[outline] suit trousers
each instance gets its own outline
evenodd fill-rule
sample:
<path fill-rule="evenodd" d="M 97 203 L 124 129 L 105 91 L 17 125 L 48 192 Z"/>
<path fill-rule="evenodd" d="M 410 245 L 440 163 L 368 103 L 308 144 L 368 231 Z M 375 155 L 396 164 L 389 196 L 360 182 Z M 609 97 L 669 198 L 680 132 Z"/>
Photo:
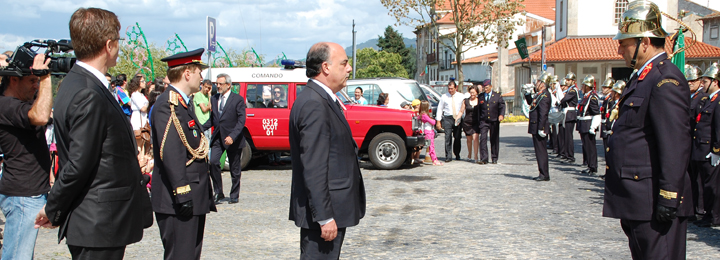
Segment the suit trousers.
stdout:
<path fill-rule="evenodd" d="M 239 197 L 241 174 L 241 157 L 242 149 L 239 149 L 239 144 L 235 143 L 229 146 L 224 146 L 224 140 L 217 138 L 212 141 L 210 164 L 210 173 L 213 184 L 214 193 L 224 195 L 222 181 L 221 170 L 224 165 L 220 165 L 220 160 L 223 152 L 227 151 L 227 155 L 226 160 L 229 160 L 231 178 L 232 184 L 231 183 L 230 199 L 238 199 Z"/>
<path fill-rule="evenodd" d="M 565 157 L 572 161 L 575 161 L 574 152 L 574 134 L 576 121 L 572 121 L 570 122 L 565 122 L 565 139 L 564 143 L 565 147 Z"/>
<path fill-rule="evenodd" d="M 344 239 L 346 231 L 346 228 L 337 228 L 337 237 L 331 241 L 325 241 L 321 236 L 321 229 L 309 229 L 301 228 L 301 235 L 300 244 L 301 254 L 300 259 L 303 260 L 339 259 L 341 249 Z"/>
<path fill-rule="evenodd" d="M 206 215 L 197 215 L 189 217 L 184 217 L 180 216 L 155 213 L 157 222 L 161 237 L 164 249 L 164 259 L 172 260 L 179 259 L 200 259 L 203 240 Z"/>
<path fill-rule="evenodd" d="M 564 127 L 560 124 L 558 124 L 558 136 L 558 157 L 565 158 L 566 158 L 565 152 L 566 154 L 565 139 L 565 127 Z"/>
<path fill-rule="evenodd" d="M 551 131 L 550 132 L 550 142 L 552 149 L 553 153 L 558 153 L 559 147 L 558 149 L 559 144 L 558 139 L 558 130 L 555 124 L 551 124 L 550 127 Z"/>
<path fill-rule="evenodd" d="M 124 258 L 124 254 L 126 246 L 105 248 L 85 247 L 76 246 L 68 245 L 68 248 L 72 256 L 72 260 L 93 260 L 97 259 L 110 260 L 119 260 Z"/>
<path fill-rule="evenodd" d="M 704 189 L 702 179 L 700 175 L 700 172 L 702 161 L 691 161 L 688 167 L 688 172 L 690 179 L 695 212 L 695 214 L 703 215 L 705 214 L 704 203 L 704 198 L 703 191 Z"/>
<path fill-rule="evenodd" d="M 451 116 L 443 116 L 441 124 L 445 132 L 445 155 L 446 159 L 452 159 L 453 152 L 456 157 L 460 157 L 461 147 L 461 135 L 462 129 L 460 125 L 456 126 L 454 124 L 455 119 Z"/>
<path fill-rule="evenodd" d="M 669 222 L 660 223 L 654 218 L 650 221 L 621 220 L 621 224 L 622 228 L 629 240 L 629 245 L 633 259 L 686 259 L 686 246 L 687 218 L 683 217 L 678 217 Z"/>
<path fill-rule="evenodd" d="M 546 144 L 547 142 L 547 137 L 542 137 L 537 134 L 532 134 L 534 148 L 539 171 L 540 173 L 539 177 L 545 178 L 549 178 L 549 173 L 548 156 Z"/>
<path fill-rule="evenodd" d="M 597 150 L 595 138 L 595 134 L 584 133 L 580 133 L 581 137 L 583 150 L 583 161 L 587 163 L 588 168 L 592 170 L 597 171 Z"/>
<path fill-rule="evenodd" d="M 493 162 L 497 162 L 499 153 L 499 129 L 500 121 L 481 122 L 480 131 L 480 136 L 479 140 L 480 144 L 480 149 L 481 161 L 488 162 L 488 149 L 487 145 L 488 137 L 488 130 L 490 135 L 491 157 Z"/>
<path fill-rule="evenodd" d="M 713 167 L 709 161 L 695 161 L 695 162 L 700 174 L 699 174 L 702 181 L 703 189 L 702 195 L 704 208 L 705 213 L 703 219 L 711 221 L 712 224 L 716 225 L 720 225 L 720 198 L 717 197 L 720 196 L 720 166 Z"/>

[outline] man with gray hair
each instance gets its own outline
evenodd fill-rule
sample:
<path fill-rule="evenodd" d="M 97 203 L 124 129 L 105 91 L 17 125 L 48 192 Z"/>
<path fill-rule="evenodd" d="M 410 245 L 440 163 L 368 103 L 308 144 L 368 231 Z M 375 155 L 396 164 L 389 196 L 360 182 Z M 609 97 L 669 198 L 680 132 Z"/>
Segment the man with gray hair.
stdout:
<path fill-rule="evenodd" d="M 220 160 L 223 152 L 227 151 L 227 160 L 229 160 L 232 183 L 231 187 L 229 204 L 233 204 L 238 202 L 240 186 L 241 170 L 241 153 L 246 144 L 245 138 L 242 133 L 246 120 L 246 106 L 244 97 L 232 92 L 232 82 L 231 78 L 228 74 L 222 73 L 217 76 L 218 93 L 211 98 L 211 111 L 210 118 L 202 125 L 206 129 L 215 127 L 211 137 L 210 166 L 211 179 L 213 184 L 214 198 L 216 204 L 220 204 L 225 198 L 223 191 Z"/>

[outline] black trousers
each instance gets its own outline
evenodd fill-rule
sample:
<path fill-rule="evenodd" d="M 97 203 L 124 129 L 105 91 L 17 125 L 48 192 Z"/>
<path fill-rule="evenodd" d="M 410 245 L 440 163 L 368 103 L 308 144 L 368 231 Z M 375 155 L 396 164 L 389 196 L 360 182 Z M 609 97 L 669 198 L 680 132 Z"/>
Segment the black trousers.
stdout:
<path fill-rule="evenodd" d="M 686 259 L 686 242 L 687 218 L 683 217 L 679 217 L 670 222 L 661 223 L 654 219 L 650 221 L 621 220 L 621 224 L 622 228 L 629 240 L 629 245 L 633 259 Z"/>
<path fill-rule="evenodd" d="M 572 121 L 570 122 L 565 122 L 565 139 L 564 143 L 565 147 L 565 157 L 569 159 L 570 160 L 575 161 L 574 152 L 574 134 L 576 121 Z"/>
<path fill-rule="evenodd" d="M 232 183 L 231 186 L 230 199 L 236 199 L 239 197 L 241 173 L 241 157 L 242 149 L 239 149 L 239 144 L 235 143 L 229 146 L 224 146 L 224 141 L 219 138 L 212 141 L 211 151 L 210 166 L 211 179 L 213 184 L 214 193 L 224 195 L 222 181 L 221 170 L 224 165 L 220 165 L 220 160 L 223 152 L 227 151 L 227 155 L 226 160 L 229 160 L 231 179 Z"/>
<path fill-rule="evenodd" d="M 688 171 L 690 178 L 695 214 L 705 215 L 704 202 L 704 197 L 703 192 L 704 188 L 702 180 L 700 176 L 700 165 L 704 162 L 700 161 L 691 161 L 688 167 Z"/>
<path fill-rule="evenodd" d="M 331 241 L 325 241 L 321 236 L 321 230 L 317 229 L 309 229 L 301 228 L 301 233 L 300 246 L 301 254 L 300 259 L 303 260 L 339 259 L 341 249 L 344 239 L 346 231 L 346 228 L 338 228 L 337 233 L 337 237 Z"/>
<path fill-rule="evenodd" d="M 539 173 L 539 177 L 545 178 L 549 178 L 549 174 L 548 155 L 546 145 L 547 141 L 547 137 L 542 137 L 537 134 L 532 134 L 535 153 L 538 166 Z"/>
<path fill-rule="evenodd" d="M 68 248 L 72 256 L 72 260 L 93 260 L 97 259 L 110 260 L 119 260 L 124 258 L 125 246 L 119 247 L 102 248 L 90 247 L 84 247 L 68 245 Z"/>
<path fill-rule="evenodd" d="M 455 126 L 454 123 L 455 119 L 451 116 L 443 116 L 441 124 L 445 132 L 445 153 L 446 159 L 451 159 L 454 152 L 455 157 L 459 157 L 461 150 L 461 134 L 462 130 L 461 125 Z M 452 150 L 453 153 L 451 153 L 451 148 Z"/>
<path fill-rule="evenodd" d="M 583 150 L 583 161 L 587 163 L 589 169 L 596 171 L 597 169 L 597 150 L 595 138 L 595 134 L 584 133 L 580 133 L 581 137 Z"/>
<path fill-rule="evenodd" d="M 695 164 L 699 171 L 702 182 L 703 190 L 702 194 L 703 196 L 703 204 L 705 213 L 703 218 L 712 222 L 711 224 L 720 225 L 720 198 L 717 197 L 720 196 L 720 165 L 715 167 L 712 166 L 709 161 L 700 161 Z"/>
<path fill-rule="evenodd" d="M 488 162 L 488 149 L 487 145 L 488 137 L 488 131 L 489 133 L 490 142 L 491 148 L 491 157 L 493 162 L 497 162 L 499 155 L 499 131 L 500 121 L 491 121 L 489 122 L 484 122 L 480 124 L 480 134 L 479 141 L 481 160 L 482 161 Z"/>
<path fill-rule="evenodd" d="M 563 127 L 560 123 L 558 126 L 558 150 L 557 152 L 559 157 L 563 158 L 567 158 L 565 154 L 566 153 L 565 140 L 565 127 Z"/>
<path fill-rule="evenodd" d="M 200 259 L 203 240 L 206 215 L 198 215 L 190 217 L 185 217 L 156 213 L 156 217 L 164 250 L 164 259 L 170 260 L 181 259 Z"/>
<path fill-rule="evenodd" d="M 551 131 L 550 132 L 550 142 L 552 149 L 553 153 L 558 153 L 558 148 L 559 145 L 558 140 L 558 130 L 555 126 L 555 124 L 551 124 L 550 127 Z"/>

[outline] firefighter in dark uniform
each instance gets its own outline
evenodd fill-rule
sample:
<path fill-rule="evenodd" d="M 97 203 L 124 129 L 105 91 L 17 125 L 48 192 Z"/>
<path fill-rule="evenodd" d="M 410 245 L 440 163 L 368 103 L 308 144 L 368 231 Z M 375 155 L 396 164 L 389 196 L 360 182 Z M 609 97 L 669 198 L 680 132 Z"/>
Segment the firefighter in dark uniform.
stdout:
<path fill-rule="evenodd" d="M 565 114 L 564 131 L 564 153 L 561 157 L 564 163 L 575 164 L 574 147 L 574 134 L 577 117 L 577 112 L 576 108 L 578 103 L 578 90 L 575 84 L 576 75 L 570 71 L 565 78 L 568 87 L 565 91 L 563 99 L 559 102 Z"/>
<path fill-rule="evenodd" d="M 528 132 L 532 135 L 535 153 L 539 171 L 539 177 L 532 178 L 536 181 L 550 181 L 549 173 L 548 158 L 546 145 L 548 132 L 549 132 L 548 116 L 551 104 L 551 98 L 547 86 L 551 85 L 553 78 L 551 74 L 544 72 L 538 79 L 535 85 L 537 92 L 534 98 L 532 95 L 532 86 L 524 88 L 526 102 L 530 105 Z"/>
<path fill-rule="evenodd" d="M 578 107 L 578 119 L 577 130 L 580 134 L 582 143 L 583 155 L 583 160 L 587 162 L 588 169 L 581 171 L 586 174 L 597 175 L 597 158 L 596 135 L 597 132 L 601 123 L 599 99 L 594 89 L 595 83 L 595 79 L 591 74 L 585 77 L 582 83 L 583 87 L 584 96 Z"/>
<path fill-rule="evenodd" d="M 212 197 L 212 190 L 209 176 L 208 155 L 209 147 L 200 123 L 195 115 L 193 105 L 189 103 L 189 95 L 199 91 L 202 79 L 201 70 L 208 67 L 200 61 L 204 49 L 199 49 L 189 52 L 179 53 L 161 60 L 168 63 L 168 76 L 170 83 L 166 91 L 158 97 L 151 114 L 152 135 L 155 164 L 152 181 L 151 199 L 163 244 L 165 259 L 200 259 L 206 214 L 216 210 Z"/>
<path fill-rule="evenodd" d="M 562 120 L 557 126 L 558 132 L 557 134 L 558 138 L 558 152 L 556 156 L 558 158 L 562 161 L 562 160 L 566 160 L 565 153 L 566 155 L 565 136 L 565 115 Z M 559 80 L 560 90 L 562 93 L 560 100 L 557 100 L 557 105 L 562 111 L 562 107 L 560 106 L 560 102 L 564 96 L 568 87 L 567 85 L 567 81 L 564 77 Z"/>
<path fill-rule="evenodd" d="M 557 124 L 550 124 L 550 134 L 548 142 L 549 144 L 549 148 L 552 149 L 552 154 L 559 154 L 559 144 L 558 139 L 559 130 Z M 559 83 L 557 79 L 557 75 L 553 75 L 553 82 L 547 87 L 551 94 L 551 96 L 556 97 L 559 90 L 554 86 Z M 558 106 L 559 100 L 555 102 L 551 102 L 551 107 Z"/>
<path fill-rule="evenodd" d="M 601 108 L 600 106 L 601 121 L 600 130 L 599 130 L 601 137 L 603 140 L 603 150 L 607 149 L 607 136 L 604 130 L 607 122 L 607 115 L 609 115 L 610 104 L 613 98 L 612 88 L 615 83 L 615 81 L 612 77 L 608 77 L 601 86 L 604 96 L 602 99 Z"/>
<path fill-rule="evenodd" d="M 693 214 L 691 191 L 687 169 L 691 148 L 690 125 L 688 118 L 690 103 L 690 92 L 683 73 L 673 64 L 664 51 L 665 39 L 668 35 L 661 27 L 661 13 L 656 4 L 646 0 L 632 1 L 621 18 L 615 40 L 619 40 L 618 54 L 622 56 L 627 66 L 636 70 L 631 76 L 618 105 L 619 109 L 609 138 L 606 159 L 608 167 L 605 178 L 603 216 L 620 219 L 622 228 L 629 240 L 629 246 L 633 259 L 685 259 L 687 217 Z"/>
<path fill-rule="evenodd" d="M 604 111 L 605 123 L 601 127 L 603 132 L 607 140 L 612 134 L 612 127 L 617 117 L 619 100 L 626 85 L 625 81 L 619 80 L 613 84 L 611 92 L 609 96 L 611 97 L 607 102 L 605 113 Z M 605 158 L 607 158 L 607 143 L 606 143 L 603 151 L 605 152 Z M 598 177 L 604 178 L 605 177 L 605 173 Z M 607 171 L 608 166 L 606 165 L 605 171 Z"/>
<path fill-rule="evenodd" d="M 702 82 L 701 78 L 702 70 L 698 67 L 694 65 L 686 64 L 684 74 L 688 83 L 691 94 L 690 121 L 691 129 L 695 130 L 697 115 L 708 100 L 708 94 L 705 88 L 702 87 Z M 701 216 L 705 214 L 703 199 L 703 183 L 699 173 L 699 169 L 696 169 L 696 164 L 691 160 L 688 168 L 693 194 L 693 203 L 694 201 L 695 214 Z"/>
<path fill-rule="evenodd" d="M 720 78 L 719 69 L 717 63 L 713 63 L 700 78 L 703 88 L 707 89 L 708 93 L 708 98 L 698 112 L 695 122 L 696 122 L 693 135 L 691 163 L 701 179 L 703 194 L 699 199 L 703 200 L 704 212 L 702 219 L 694 224 L 702 227 L 720 226 L 720 198 L 717 197 L 720 192 L 720 167 L 717 166 L 720 159 L 720 125 L 720 97 L 720 86 L 717 85 Z"/>

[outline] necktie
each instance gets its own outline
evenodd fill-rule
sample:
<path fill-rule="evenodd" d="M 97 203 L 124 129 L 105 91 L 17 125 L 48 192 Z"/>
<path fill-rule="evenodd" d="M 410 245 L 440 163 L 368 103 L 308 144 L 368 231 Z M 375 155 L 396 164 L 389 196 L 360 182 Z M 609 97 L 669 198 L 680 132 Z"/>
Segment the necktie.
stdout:
<path fill-rule="evenodd" d="M 486 102 L 489 100 L 489 95 L 487 92 L 485 96 Z"/>
<path fill-rule="evenodd" d="M 342 113 L 343 110 L 341 104 L 340 105 L 339 100 L 336 100 L 335 102 L 338 108 Z"/>
<path fill-rule="evenodd" d="M 224 96 L 220 96 L 221 101 L 220 102 L 219 107 L 219 111 L 220 115 L 222 115 L 225 103 L 225 99 Z"/>

